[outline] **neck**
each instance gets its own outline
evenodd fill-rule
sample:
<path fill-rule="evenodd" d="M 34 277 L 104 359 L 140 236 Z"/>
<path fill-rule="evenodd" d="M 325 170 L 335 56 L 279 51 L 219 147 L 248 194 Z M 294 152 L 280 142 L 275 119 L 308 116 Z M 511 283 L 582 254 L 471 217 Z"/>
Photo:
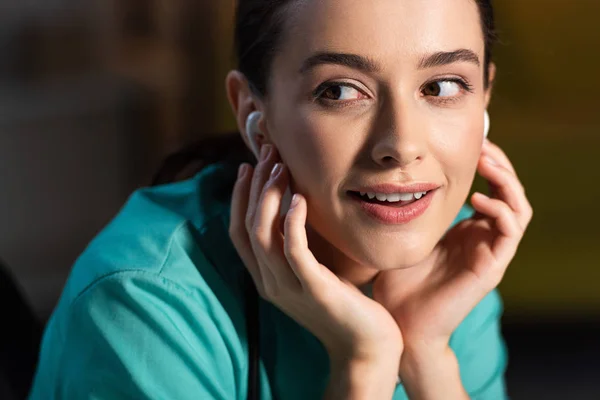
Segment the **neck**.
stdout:
<path fill-rule="evenodd" d="M 319 262 L 328 268 L 342 280 L 352 284 L 358 288 L 362 288 L 366 285 L 372 282 L 377 275 L 379 271 L 373 268 L 361 264 L 351 259 L 326 240 L 307 224 L 307 235 L 309 248 Z"/>

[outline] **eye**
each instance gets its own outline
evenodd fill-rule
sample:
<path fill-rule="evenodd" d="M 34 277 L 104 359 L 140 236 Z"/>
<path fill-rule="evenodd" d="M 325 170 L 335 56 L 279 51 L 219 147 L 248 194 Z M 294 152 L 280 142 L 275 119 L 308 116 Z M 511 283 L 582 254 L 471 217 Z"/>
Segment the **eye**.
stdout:
<path fill-rule="evenodd" d="M 424 87 L 422 92 L 425 96 L 440 97 L 454 97 L 458 96 L 463 88 L 468 90 L 466 82 L 459 82 L 451 80 L 443 80 L 429 83 Z"/>
<path fill-rule="evenodd" d="M 322 85 L 315 91 L 316 97 L 322 100 L 331 101 L 348 101 L 359 100 L 367 97 L 359 90 L 353 86 L 345 83 L 334 82 L 330 82 Z"/>

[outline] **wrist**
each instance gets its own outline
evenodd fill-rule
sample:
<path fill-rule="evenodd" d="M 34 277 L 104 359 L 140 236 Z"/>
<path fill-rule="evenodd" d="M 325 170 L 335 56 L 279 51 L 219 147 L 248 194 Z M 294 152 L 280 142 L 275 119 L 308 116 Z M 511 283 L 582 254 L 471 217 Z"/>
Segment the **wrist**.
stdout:
<path fill-rule="evenodd" d="M 343 345 L 339 342 L 335 345 L 328 345 L 323 342 L 329 356 L 332 365 L 342 366 L 351 365 L 360 365 L 399 364 L 401 356 L 403 352 L 403 342 L 401 337 L 379 341 L 375 344 L 358 346 L 349 344 Z"/>
<path fill-rule="evenodd" d="M 359 400 L 366 399 L 392 399 L 397 383 L 397 374 L 400 359 L 399 356 L 394 359 L 390 357 L 383 358 L 359 359 L 348 359 L 338 358 L 330 360 L 330 380 L 329 385 L 325 399 L 355 399 Z"/>
<path fill-rule="evenodd" d="M 411 398 L 430 400 L 444 399 L 461 400 L 469 398 L 461 382 L 458 360 L 449 345 L 432 344 L 427 346 L 407 347 L 403 353 L 400 365 L 399 374 L 405 387 Z"/>

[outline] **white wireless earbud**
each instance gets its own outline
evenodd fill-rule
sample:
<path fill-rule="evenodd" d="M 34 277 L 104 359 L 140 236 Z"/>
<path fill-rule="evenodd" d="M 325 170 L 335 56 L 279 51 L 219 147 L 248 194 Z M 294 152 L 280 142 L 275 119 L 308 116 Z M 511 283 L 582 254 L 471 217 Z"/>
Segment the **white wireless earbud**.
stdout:
<path fill-rule="evenodd" d="M 486 110 L 484 114 L 484 138 L 486 138 L 488 137 L 491 124 L 490 117 L 488 111 Z"/>
<path fill-rule="evenodd" d="M 254 153 L 258 160 L 260 156 L 260 146 L 258 142 L 258 137 L 261 133 L 259 126 L 260 119 L 264 116 L 260 111 L 253 111 L 248 117 L 246 123 L 246 134 L 251 147 L 252 152 Z M 290 207 L 292 196 L 290 188 L 288 186 L 281 200 L 280 215 L 285 216 Z"/>
<path fill-rule="evenodd" d="M 255 155 L 257 159 L 259 158 L 260 148 L 258 141 L 258 135 L 261 133 L 258 125 L 261 118 L 263 114 L 258 111 L 253 111 L 248 117 L 246 123 L 246 132 L 252 151 Z"/>

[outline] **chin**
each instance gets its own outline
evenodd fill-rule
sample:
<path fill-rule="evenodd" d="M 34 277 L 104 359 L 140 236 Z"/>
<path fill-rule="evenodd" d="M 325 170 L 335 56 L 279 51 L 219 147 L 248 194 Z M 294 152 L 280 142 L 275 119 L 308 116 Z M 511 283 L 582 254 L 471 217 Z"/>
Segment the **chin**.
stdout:
<path fill-rule="evenodd" d="M 418 266 L 428 259 L 435 247 L 438 241 L 433 238 L 413 237 L 403 241 L 400 237 L 393 240 L 373 240 L 352 246 L 356 253 L 353 258 L 361 264 L 377 270 L 382 271 L 397 269 L 406 269 Z"/>

